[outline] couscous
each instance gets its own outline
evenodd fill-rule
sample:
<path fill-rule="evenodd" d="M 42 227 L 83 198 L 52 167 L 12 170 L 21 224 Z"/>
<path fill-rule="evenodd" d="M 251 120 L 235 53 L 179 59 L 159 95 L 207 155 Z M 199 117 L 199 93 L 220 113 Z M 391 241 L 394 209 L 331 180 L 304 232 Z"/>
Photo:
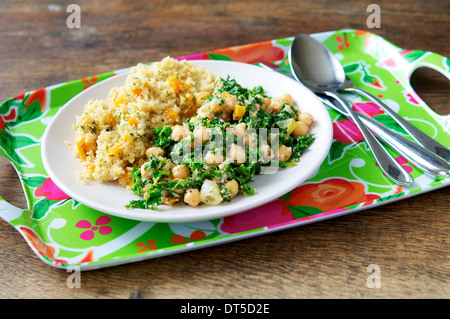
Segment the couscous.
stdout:
<path fill-rule="evenodd" d="M 139 64 L 132 68 L 124 86 L 112 89 L 106 100 L 92 100 L 85 106 L 84 113 L 77 117 L 74 127 L 76 134 L 76 145 L 73 149 L 74 153 L 84 163 L 84 171 L 79 173 L 79 177 L 82 181 L 91 180 L 105 182 L 118 180 L 122 186 L 130 185 L 131 168 L 139 166 L 146 160 L 145 152 L 152 144 L 151 140 L 154 128 L 181 123 L 196 113 L 197 108 L 203 103 L 207 96 L 212 94 L 217 81 L 214 75 L 200 67 L 195 66 L 185 61 L 178 61 L 168 57 L 151 65 Z"/>

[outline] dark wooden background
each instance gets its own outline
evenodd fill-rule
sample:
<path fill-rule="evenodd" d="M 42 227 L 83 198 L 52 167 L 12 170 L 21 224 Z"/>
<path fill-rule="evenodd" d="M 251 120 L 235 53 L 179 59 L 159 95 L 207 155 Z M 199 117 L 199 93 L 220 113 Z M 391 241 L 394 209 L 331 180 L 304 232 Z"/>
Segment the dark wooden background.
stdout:
<path fill-rule="evenodd" d="M 326 221 L 233 243 L 167 257 L 81 273 L 81 288 L 67 288 L 66 281 L 69 273 L 46 265 L 37 258 L 16 230 L 0 219 L 0 298 L 446 298 L 450 298 L 449 249 L 449 187 L 383 206 Z M 372 31 L 403 48 L 429 50 L 450 57 L 450 2 L 442 0 L 392 1 L 376 1 L 381 8 L 381 28 L 369 30 L 366 25 L 368 1 L 311 0 L 307 1 L 241 0 L 232 1 L 216 0 L 187 1 L 171 0 L 128 1 L 122 0 L 81 1 L 1 0 L 0 6 L 0 100 L 42 87 L 159 59 L 168 55 L 178 56 L 295 35 L 300 32 L 311 33 L 348 28 L 354 28 Z M 412 85 L 425 101 L 440 114 L 449 114 L 449 81 L 436 71 L 420 69 L 413 74 Z M 0 195 L 13 204 L 22 207 L 26 205 L 15 171 L 6 160 L 0 158 Z M 81 6 L 81 29 L 70 29 L 66 27 L 67 5 L 74 2 Z M 366 267 L 375 263 L 381 268 L 381 288 L 368 288 Z"/>

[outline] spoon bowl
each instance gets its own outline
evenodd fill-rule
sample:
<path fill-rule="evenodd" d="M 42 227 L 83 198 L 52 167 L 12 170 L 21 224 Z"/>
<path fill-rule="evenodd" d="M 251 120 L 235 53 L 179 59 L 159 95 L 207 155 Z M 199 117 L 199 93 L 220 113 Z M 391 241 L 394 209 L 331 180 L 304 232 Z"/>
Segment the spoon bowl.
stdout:
<path fill-rule="evenodd" d="M 322 44 L 309 36 L 305 34 L 300 34 L 295 37 L 289 52 L 289 58 L 291 62 L 291 67 L 292 73 L 296 79 L 304 84 L 315 93 L 322 93 L 325 91 L 331 91 L 336 92 L 343 86 L 346 80 L 346 76 L 342 67 L 330 50 L 325 50 Z"/>

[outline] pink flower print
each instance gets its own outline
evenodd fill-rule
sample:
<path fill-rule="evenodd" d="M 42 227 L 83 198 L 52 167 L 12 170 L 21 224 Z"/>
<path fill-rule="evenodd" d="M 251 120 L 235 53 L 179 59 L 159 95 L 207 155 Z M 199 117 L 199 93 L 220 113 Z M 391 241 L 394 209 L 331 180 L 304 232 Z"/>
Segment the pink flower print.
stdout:
<path fill-rule="evenodd" d="M 111 222 L 111 218 L 108 216 L 100 216 L 96 221 L 94 227 L 89 221 L 85 220 L 80 220 L 76 225 L 77 228 L 88 229 L 80 234 L 80 238 L 84 240 L 91 240 L 93 239 L 95 235 L 95 231 L 97 231 L 102 235 L 107 235 L 111 233 L 113 229 L 109 226 L 104 226 L 107 224 Z"/>
<path fill-rule="evenodd" d="M 383 61 L 379 62 L 380 65 L 386 68 L 396 68 L 398 65 L 399 64 L 398 57 L 391 57 Z"/>
<path fill-rule="evenodd" d="M 399 156 L 394 159 L 404 168 L 406 172 L 411 173 L 413 170 L 412 166 L 409 165 L 412 165 L 404 157 L 400 156 Z M 378 162 L 377 164 L 376 162 L 376 166 L 379 166 Z M 385 175 L 384 173 L 383 175 Z"/>
<path fill-rule="evenodd" d="M 397 162 L 409 173 L 410 173 L 414 170 L 413 169 L 410 165 L 409 167 L 410 164 L 404 157 L 400 156 L 399 155 L 396 159 Z"/>
<path fill-rule="evenodd" d="M 257 228 L 268 226 L 272 226 L 288 222 L 294 220 L 295 218 L 292 212 L 282 202 L 277 200 L 264 205 L 239 214 L 229 216 L 224 218 L 221 227 L 222 231 L 230 234 L 237 233 Z"/>
<path fill-rule="evenodd" d="M 357 142 L 364 140 L 364 137 L 354 122 L 349 119 L 338 121 L 333 123 L 333 138 L 339 142 L 344 143 L 349 143 L 349 144 Z"/>
<path fill-rule="evenodd" d="M 417 94 L 413 93 L 407 93 L 406 96 L 407 101 L 412 104 L 417 105 L 421 104 L 420 103 L 420 99 Z"/>
<path fill-rule="evenodd" d="M 357 112 L 361 112 L 371 117 L 384 113 L 384 111 L 376 104 L 372 102 L 360 102 L 356 103 L 353 103 L 353 109 Z"/>
<path fill-rule="evenodd" d="M 48 178 L 43 181 L 42 185 L 37 188 L 34 193 L 35 197 L 46 197 L 48 200 L 59 201 L 70 198 L 68 195 L 67 195 L 55 185 L 53 181 L 49 178 Z"/>
<path fill-rule="evenodd" d="M 209 57 L 207 53 L 199 53 L 195 54 L 184 56 L 173 58 L 176 60 L 180 60 L 178 61 L 185 60 L 200 60 L 209 59 Z"/>

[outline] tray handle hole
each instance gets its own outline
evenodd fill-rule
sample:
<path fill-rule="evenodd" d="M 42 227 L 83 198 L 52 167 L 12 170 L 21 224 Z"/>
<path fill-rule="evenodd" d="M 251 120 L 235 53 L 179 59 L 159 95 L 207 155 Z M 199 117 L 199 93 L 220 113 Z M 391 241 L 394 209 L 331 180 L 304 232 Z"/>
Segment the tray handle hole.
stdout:
<path fill-rule="evenodd" d="M 431 68 L 423 66 L 416 69 L 411 75 L 410 82 L 411 86 L 414 90 L 427 105 L 436 113 L 444 116 L 450 114 L 450 108 L 448 102 L 450 98 L 450 80 L 440 72 Z"/>
<path fill-rule="evenodd" d="M 0 155 L 0 170 L 3 174 L 0 174 L 0 194 L 4 200 L 5 200 L 10 204 L 19 208 L 23 209 L 27 209 L 27 202 L 20 180 L 18 175 L 11 163 L 7 159 Z"/>

